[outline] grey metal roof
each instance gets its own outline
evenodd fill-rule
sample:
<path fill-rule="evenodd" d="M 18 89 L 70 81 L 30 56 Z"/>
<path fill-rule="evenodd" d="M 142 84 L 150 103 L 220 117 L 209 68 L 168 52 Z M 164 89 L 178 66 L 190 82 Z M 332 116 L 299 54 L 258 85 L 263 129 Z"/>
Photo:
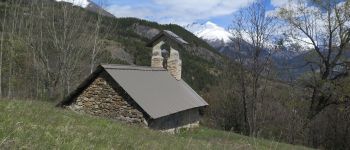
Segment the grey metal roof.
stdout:
<path fill-rule="evenodd" d="M 186 83 L 182 80 L 179 81 L 172 77 L 168 71 L 162 68 L 141 67 L 137 66 L 106 65 L 101 65 L 106 71 L 128 94 L 150 117 L 154 119 L 158 118 L 186 110 L 198 107 L 207 106 L 208 104 Z"/>
<path fill-rule="evenodd" d="M 165 36 L 179 43 L 179 44 L 188 45 L 189 43 L 176 34 L 169 30 L 164 30 L 162 31 L 157 35 L 153 37 L 151 41 L 147 44 L 147 46 L 151 46 L 155 45 L 154 41 L 155 42 L 160 38 L 163 36 Z"/>
<path fill-rule="evenodd" d="M 165 33 L 168 34 L 174 38 L 179 42 L 183 44 L 188 44 L 188 42 L 187 42 L 176 34 L 171 31 L 167 30 L 164 30 Z"/>

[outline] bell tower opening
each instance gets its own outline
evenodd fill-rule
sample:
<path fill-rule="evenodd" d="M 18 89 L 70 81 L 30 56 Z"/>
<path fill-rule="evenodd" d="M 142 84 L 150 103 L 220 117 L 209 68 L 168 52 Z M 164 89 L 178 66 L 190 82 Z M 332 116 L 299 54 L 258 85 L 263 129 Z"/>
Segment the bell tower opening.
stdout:
<path fill-rule="evenodd" d="M 163 68 L 167 69 L 168 67 L 167 62 L 170 56 L 170 46 L 168 44 L 164 43 L 161 47 L 161 55 L 163 58 Z"/>

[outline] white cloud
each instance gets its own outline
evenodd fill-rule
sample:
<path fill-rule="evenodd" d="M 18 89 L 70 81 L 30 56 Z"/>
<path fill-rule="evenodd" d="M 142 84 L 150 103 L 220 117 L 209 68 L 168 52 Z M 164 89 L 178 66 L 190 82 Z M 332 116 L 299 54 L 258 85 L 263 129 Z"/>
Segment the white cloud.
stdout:
<path fill-rule="evenodd" d="M 117 4 L 107 7 L 108 10 L 116 16 L 121 17 L 135 17 L 157 21 L 161 23 L 169 23 L 186 24 L 191 23 L 197 20 L 207 19 L 220 16 L 229 15 L 240 9 L 249 5 L 256 0 L 175 0 L 152 0 L 152 5 L 141 6 L 129 5 L 119 5 Z"/>

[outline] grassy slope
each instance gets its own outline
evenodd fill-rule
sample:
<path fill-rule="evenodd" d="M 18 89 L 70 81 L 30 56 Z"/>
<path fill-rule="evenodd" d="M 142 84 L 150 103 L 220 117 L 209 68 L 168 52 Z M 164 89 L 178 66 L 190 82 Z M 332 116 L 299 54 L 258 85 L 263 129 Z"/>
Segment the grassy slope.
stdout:
<path fill-rule="evenodd" d="M 136 126 L 132 126 L 106 119 L 88 116 L 75 113 L 68 110 L 63 110 L 59 108 L 55 108 L 52 103 L 33 101 L 16 101 L 0 100 L 0 149 L 52 149 L 56 148 L 63 149 L 157 149 L 304 149 L 306 148 L 259 139 L 251 138 L 232 133 L 202 128 L 190 132 L 186 132 L 176 135 L 170 135 L 153 131 Z"/>

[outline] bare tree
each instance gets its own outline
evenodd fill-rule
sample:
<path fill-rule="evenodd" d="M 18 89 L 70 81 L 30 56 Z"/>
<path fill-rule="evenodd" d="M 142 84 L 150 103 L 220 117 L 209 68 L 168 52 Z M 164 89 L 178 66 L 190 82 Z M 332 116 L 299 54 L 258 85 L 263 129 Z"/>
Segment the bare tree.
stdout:
<path fill-rule="evenodd" d="M 57 57 L 58 57 L 57 65 L 58 71 L 57 77 L 56 79 L 61 81 L 61 85 L 65 88 L 62 89 L 62 96 L 64 96 L 70 92 L 71 85 L 73 76 L 80 72 L 78 69 L 80 63 L 83 58 L 87 56 L 87 49 L 90 49 L 84 43 L 90 43 L 90 41 L 85 34 L 89 34 L 89 27 L 86 23 L 86 13 L 81 12 L 79 9 L 74 9 L 72 5 L 65 5 L 61 7 L 56 11 L 60 11 L 62 16 L 59 22 L 54 21 L 56 20 L 54 19 L 61 16 L 57 16 L 57 13 L 53 13 L 51 23 L 48 30 L 49 32 L 49 37 L 52 39 L 54 48 L 56 49 L 58 53 Z"/>
<path fill-rule="evenodd" d="M 92 47 L 91 56 L 90 69 L 90 73 L 92 73 L 99 62 L 98 58 L 99 54 L 101 54 L 104 44 L 102 39 L 108 39 L 107 36 L 111 36 L 109 35 L 114 33 L 107 33 L 101 34 L 101 31 L 108 31 L 115 30 L 112 28 L 117 28 L 117 24 L 110 24 L 108 25 L 104 24 L 103 26 L 103 22 L 109 16 L 104 16 L 103 10 L 101 9 L 100 9 L 95 13 L 97 13 L 96 18 L 95 16 L 92 20 L 92 22 L 94 25 L 93 33 L 91 33 L 92 42 L 93 40 Z M 104 1 L 99 0 L 98 2 L 97 2 L 100 7 L 104 7 L 105 6 Z"/>
<path fill-rule="evenodd" d="M 311 75 L 305 83 L 306 87 L 311 90 L 310 102 L 308 115 L 308 119 L 312 120 L 316 116 L 325 108 L 331 105 L 337 105 L 343 103 L 334 92 L 336 80 L 341 77 L 347 74 L 347 71 L 343 71 L 346 66 L 344 62 L 344 53 L 350 40 L 350 29 L 348 24 L 350 20 L 349 13 L 349 1 L 333 0 L 311 0 L 307 1 L 298 1 L 297 8 L 291 9 L 281 9 L 279 16 L 293 29 L 293 33 L 289 33 L 294 38 L 305 43 L 313 46 L 313 51 L 316 57 L 308 60 L 309 66 L 312 71 Z"/>
<path fill-rule="evenodd" d="M 232 28 L 230 29 L 234 37 L 233 41 L 233 46 L 237 53 L 237 57 L 236 61 L 241 65 L 238 71 L 238 76 L 237 80 L 240 84 L 239 91 L 244 110 L 244 117 L 247 133 L 253 136 L 257 136 L 259 129 L 257 120 L 259 116 L 258 109 L 258 105 L 262 104 L 267 81 L 265 77 L 269 75 L 270 68 L 270 51 L 268 54 L 264 53 L 270 42 L 271 34 L 274 28 L 274 18 L 266 15 L 266 9 L 262 3 L 255 3 L 240 12 L 234 17 Z"/>
<path fill-rule="evenodd" d="M 91 49 L 92 37 L 90 30 L 93 29 L 90 21 L 85 11 L 75 8 L 71 5 L 66 3 L 56 4 L 44 1 L 36 1 L 33 5 L 31 16 L 28 20 L 30 25 L 29 32 L 27 40 L 28 44 L 31 48 L 33 53 L 33 64 L 37 71 L 35 72 L 37 88 L 36 89 L 38 95 L 39 86 L 43 85 L 42 89 L 50 99 L 65 96 L 71 89 L 74 84 L 75 79 L 83 72 L 81 64 L 87 63 L 88 54 Z"/>
<path fill-rule="evenodd" d="M 102 13 L 100 9 L 97 13 L 97 20 L 95 24 L 95 31 L 93 35 L 94 43 L 93 42 L 93 47 L 91 55 L 90 72 L 91 74 L 95 68 L 96 58 L 99 53 L 100 49 L 100 32 L 102 20 Z M 103 5 L 101 1 L 100 0 L 99 4 L 102 8 L 102 4 Z"/>
<path fill-rule="evenodd" d="M 11 2 L 12 8 L 11 14 L 10 16 L 12 19 L 12 21 L 9 26 L 10 26 L 9 39 L 10 45 L 9 50 L 9 54 L 8 59 L 9 59 L 8 63 L 9 67 L 8 71 L 9 75 L 8 80 L 8 85 L 7 98 L 12 98 L 13 96 L 13 81 L 14 59 L 15 48 L 17 45 L 18 44 L 17 35 L 19 35 L 19 33 L 17 33 L 18 27 L 19 29 L 21 19 L 20 16 L 21 11 L 19 7 L 18 6 L 23 2 L 20 0 L 16 1 Z"/>
<path fill-rule="evenodd" d="M 7 10 L 7 4 L 6 2 L 5 11 L 4 9 L 4 14 L 2 23 L 2 27 L 0 46 L 0 97 L 4 96 L 3 95 L 2 90 L 2 76 L 3 64 L 2 66 L 3 62 L 3 57 L 4 41 L 5 40 L 4 37 L 6 24 Z"/>

